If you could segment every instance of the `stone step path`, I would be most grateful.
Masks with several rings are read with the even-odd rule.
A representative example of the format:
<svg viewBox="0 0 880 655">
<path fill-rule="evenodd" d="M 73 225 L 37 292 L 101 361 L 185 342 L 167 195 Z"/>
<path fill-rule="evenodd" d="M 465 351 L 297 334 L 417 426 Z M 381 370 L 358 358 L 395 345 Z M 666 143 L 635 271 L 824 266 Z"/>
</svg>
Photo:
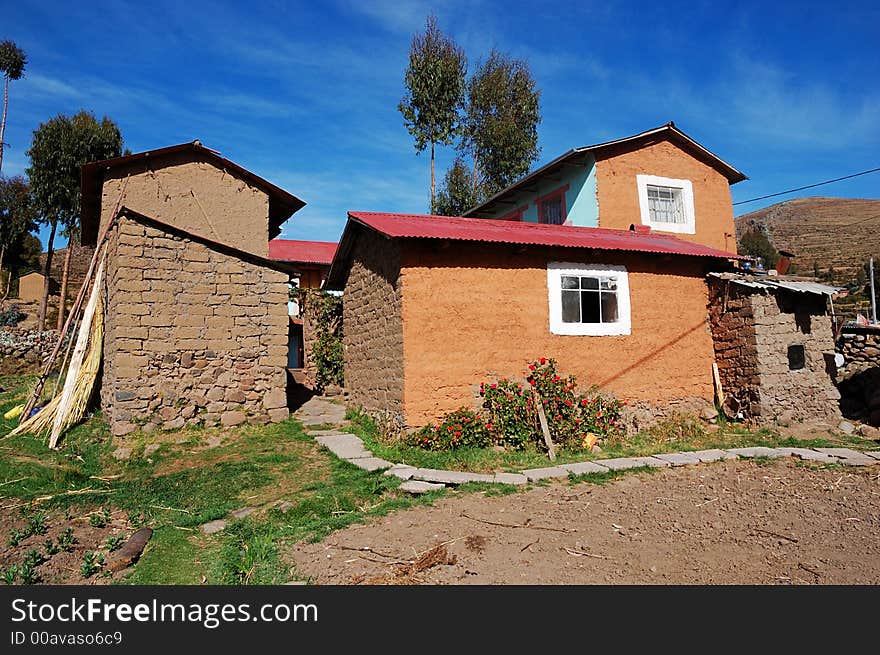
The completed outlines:
<svg viewBox="0 0 880 655">
<path fill-rule="evenodd" d="M 789 447 L 771 448 L 760 446 L 753 447 L 664 453 L 651 456 L 613 458 L 562 464 L 510 473 L 487 474 L 420 468 L 405 464 L 389 462 L 374 455 L 355 434 L 330 429 L 307 431 L 320 444 L 342 459 L 366 471 L 384 471 L 384 475 L 394 476 L 404 481 L 399 488 L 411 494 L 421 494 L 451 486 L 475 482 L 498 484 L 520 485 L 545 479 L 566 478 L 571 474 L 578 475 L 626 470 L 645 467 L 659 468 L 691 465 L 733 459 L 796 457 L 802 460 L 857 466 L 880 465 L 880 451 L 859 451 L 847 448 L 795 448 Z M 335 425 L 344 419 L 344 408 L 321 398 L 313 398 L 307 415 L 312 425 Z"/>
</svg>

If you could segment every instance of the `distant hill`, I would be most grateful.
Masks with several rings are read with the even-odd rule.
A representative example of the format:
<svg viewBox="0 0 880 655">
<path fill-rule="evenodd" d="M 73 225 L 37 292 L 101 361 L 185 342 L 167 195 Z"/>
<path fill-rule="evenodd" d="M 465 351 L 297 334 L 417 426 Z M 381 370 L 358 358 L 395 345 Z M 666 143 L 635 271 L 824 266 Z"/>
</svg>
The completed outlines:
<svg viewBox="0 0 880 655">
<path fill-rule="evenodd" d="M 741 238 L 742 234 L 759 226 L 776 248 L 793 252 L 799 273 L 811 275 L 815 261 L 823 273 L 833 265 L 835 282 L 847 282 L 855 278 L 857 271 L 870 256 L 875 256 L 875 266 L 880 265 L 880 200 L 819 197 L 809 197 L 786 201 L 735 218 L 737 238 Z"/>
</svg>

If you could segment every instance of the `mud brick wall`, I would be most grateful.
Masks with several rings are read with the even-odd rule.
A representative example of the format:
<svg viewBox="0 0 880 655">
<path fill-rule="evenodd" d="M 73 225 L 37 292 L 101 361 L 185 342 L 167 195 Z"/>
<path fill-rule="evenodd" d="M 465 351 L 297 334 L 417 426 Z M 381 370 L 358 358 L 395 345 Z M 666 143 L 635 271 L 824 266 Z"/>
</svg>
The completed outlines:
<svg viewBox="0 0 880 655">
<path fill-rule="evenodd" d="M 744 413 L 751 416 L 761 415 L 760 400 L 760 376 L 759 372 L 753 308 L 748 290 L 736 285 L 709 278 L 709 318 L 713 339 L 715 356 L 724 393 L 733 395 L 741 403 Z"/>
<path fill-rule="evenodd" d="M 373 411 L 380 410 L 397 414 L 402 413 L 403 393 L 403 328 L 401 318 L 400 253 L 398 244 L 366 230 L 357 240 L 348 277 L 344 289 L 343 311 L 345 366 L 345 382 L 351 404 Z"/>
<path fill-rule="evenodd" d="M 719 280 L 711 280 L 709 311 L 717 361 L 725 393 L 733 395 L 744 404 L 744 413 L 765 422 L 818 418 L 831 419 L 839 417 L 838 401 L 840 397 L 829 372 L 828 354 L 833 352 L 834 338 L 830 319 L 823 296 L 781 290 L 774 293 L 751 289 Z M 805 359 L 803 368 L 790 370 L 788 353 L 789 346 L 803 346 Z"/>
<path fill-rule="evenodd" d="M 880 331 L 873 333 L 843 333 L 837 341 L 837 351 L 844 356 L 844 364 L 837 372 L 838 387 L 841 394 L 841 409 L 844 416 L 863 421 L 875 426 L 880 426 Z"/>
<path fill-rule="evenodd" d="M 247 421 L 278 421 L 286 418 L 287 306 L 287 275 L 189 239 L 122 217 L 113 228 L 108 249 L 106 288 L 107 305 L 101 402 L 115 436 L 126 435 L 141 426 L 144 430 L 174 429 L 187 425 L 234 425 Z"/>
</svg>

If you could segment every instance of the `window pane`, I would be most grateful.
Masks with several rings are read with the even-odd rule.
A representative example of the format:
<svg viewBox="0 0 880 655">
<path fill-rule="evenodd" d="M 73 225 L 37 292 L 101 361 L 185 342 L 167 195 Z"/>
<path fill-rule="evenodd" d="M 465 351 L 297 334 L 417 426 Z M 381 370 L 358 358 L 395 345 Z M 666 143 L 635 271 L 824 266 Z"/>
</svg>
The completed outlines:
<svg viewBox="0 0 880 655">
<path fill-rule="evenodd" d="M 582 323 L 600 323 L 600 293 L 593 291 L 581 291 Z"/>
<path fill-rule="evenodd" d="M 562 321 L 565 323 L 576 323 L 580 322 L 579 292 L 575 291 L 561 291 L 562 303 Z"/>
<path fill-rule="evenodd" d="M 599 290 L 599 279 L 590 277 L 580 277 L 581 285 L 581 289 L 595 290 Z"/>
<path fill-rule="evenodd" d="M 562 198 L 554 198 L 541 203 L 541 216 L 542 222 L 550 224 L 563 224 L 562 209 Z"/>
<path fill-rule="evenodd" d="M 562 276 L 561 283 L 563 289 L 578 289 L 578 277 Z"/>
<path fill-rule="evenodd" d="M 601 300 L 602 322 L 605 323 L 612 323 L 618 321 L 618 303 L 617 294 L 613 292 L 601 292 Z"/>
<path fill-rule="evenodd" d="M 615 291 L 617 288 L 617 282 L 616 278 L 601 278 L 601 290 L 608 290 Z"/>
<path fill-rule="evenodd" d="M 683 196 L 682 189 L 673 187 L 664 187 L 652 185 L 647 185 L 647 193 L 650 219 L 654 222 L 671 223 L 686 223 L 683 207 Z"/>
</svg>

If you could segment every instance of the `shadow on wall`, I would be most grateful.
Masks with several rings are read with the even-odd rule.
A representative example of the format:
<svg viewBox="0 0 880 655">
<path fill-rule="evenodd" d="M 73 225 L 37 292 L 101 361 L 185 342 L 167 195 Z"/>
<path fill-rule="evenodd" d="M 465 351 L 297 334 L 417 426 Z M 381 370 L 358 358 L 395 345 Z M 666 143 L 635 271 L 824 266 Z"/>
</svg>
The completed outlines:
<svg viewBox="0 0 880 655">
<path fill-rule="evenodd" d="M 850 376 L 846 377 L 838 382 L 838 389 L 841 395 L 840 406 L 841 413 L 847 418 L 864 422 L 880 428 L 880 366 L 862 369 Z"/>
</svg>

